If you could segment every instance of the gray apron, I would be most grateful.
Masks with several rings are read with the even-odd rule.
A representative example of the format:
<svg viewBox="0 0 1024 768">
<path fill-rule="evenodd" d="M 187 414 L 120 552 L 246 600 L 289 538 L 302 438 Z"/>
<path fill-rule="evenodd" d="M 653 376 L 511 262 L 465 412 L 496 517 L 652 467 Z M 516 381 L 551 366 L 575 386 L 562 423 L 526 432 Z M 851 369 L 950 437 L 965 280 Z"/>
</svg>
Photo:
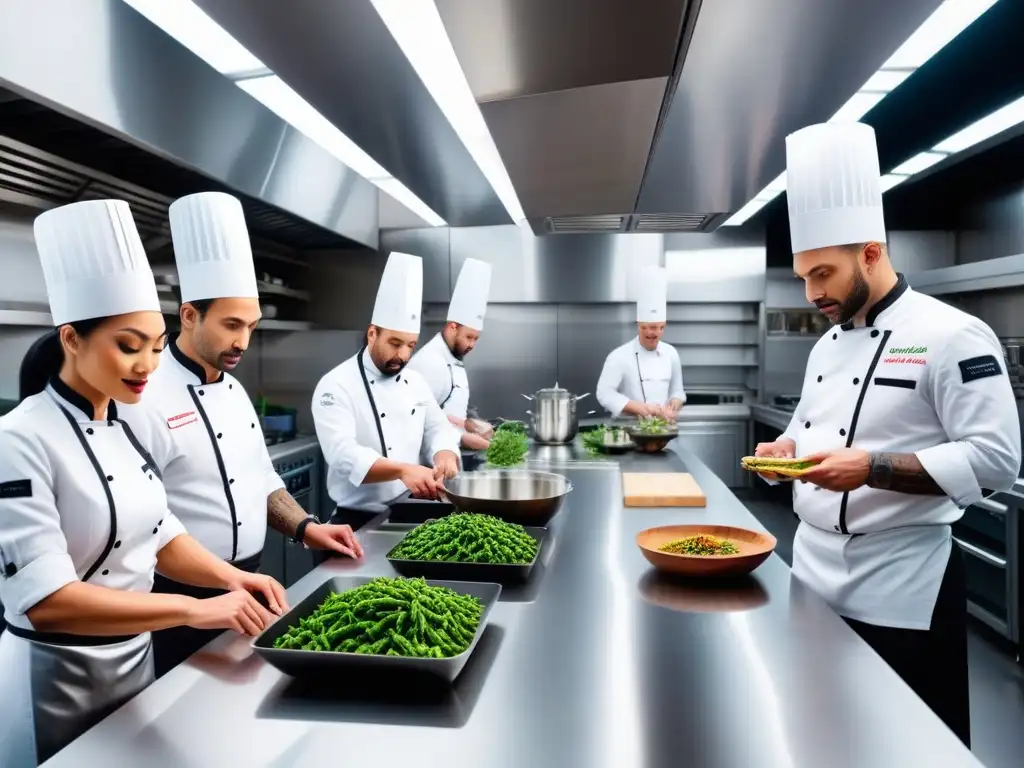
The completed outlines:
<svg viewBox="0 0 1024 768">
<path fill-rule="evenodd" d="M 86 638 L 30 632 L 9 625 L 0 638 L 0 765 L 4 768 L 35 768 L 149 685 L 154 680 L 152 648 L 149 633 L 127 638 Z M 65 645 L 84 640 L 95 645 Z"/>
</svg>

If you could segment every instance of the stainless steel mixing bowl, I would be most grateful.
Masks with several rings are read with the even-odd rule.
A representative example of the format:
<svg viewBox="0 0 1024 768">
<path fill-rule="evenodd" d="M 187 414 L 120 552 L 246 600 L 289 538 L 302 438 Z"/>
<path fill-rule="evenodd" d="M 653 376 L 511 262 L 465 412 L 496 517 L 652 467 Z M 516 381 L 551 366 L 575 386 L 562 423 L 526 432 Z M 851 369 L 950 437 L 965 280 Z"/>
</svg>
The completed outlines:
<svg viewBox="0 0 1024 768">
<path fill-rule="evenodd" d="M 572 489 L 572 485 L 566 477 L 553 473 L 529 470 L 508 469 L 463 473 L 445 482 L 445 494 L 460 511 L 492 515 L 501 519 L 523 525 L 538 526 L 546 525 L 560 509 L 565 497 Z"/>
</svg>

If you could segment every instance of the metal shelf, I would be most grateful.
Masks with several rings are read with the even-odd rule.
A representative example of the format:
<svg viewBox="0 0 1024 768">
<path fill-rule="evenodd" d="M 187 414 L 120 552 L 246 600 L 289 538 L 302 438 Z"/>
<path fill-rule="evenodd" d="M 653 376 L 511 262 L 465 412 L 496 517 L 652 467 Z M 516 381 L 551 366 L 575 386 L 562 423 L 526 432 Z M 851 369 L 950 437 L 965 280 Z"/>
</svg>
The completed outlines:
<svg viewBox="0 0 1024 768">
<path fill-rule="evenodd" d="M 0 326 L 46 327 L 53 327 L 53 322 L 50 313 L 42 310 L 0 309 Z"/>
<path fill-rule="evenodd" d="M 259 295 L 274 295 L 283 296 L 303 301 L 309 301 L 309 293 L 305 291 L 272 284 L 260 281 L 257 284 Z"/>
<path fill-rule="evenodd" d="M 1016 287 L 1024 285 L 1024 254 L 1009 256 L 925 271 L 908 275 L 908 281 L 916 291 L 931 295 L 945 295 Z"/>
</svg>

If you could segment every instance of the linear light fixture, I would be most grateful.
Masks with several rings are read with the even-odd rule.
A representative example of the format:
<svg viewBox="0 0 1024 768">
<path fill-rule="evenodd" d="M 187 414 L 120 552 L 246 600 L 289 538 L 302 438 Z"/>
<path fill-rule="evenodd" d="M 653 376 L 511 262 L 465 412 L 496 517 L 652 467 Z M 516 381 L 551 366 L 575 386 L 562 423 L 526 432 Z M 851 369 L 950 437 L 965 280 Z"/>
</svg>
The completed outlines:
<svg viewBox="0 0 1024 768">
<path fill-rule="evenodd" d="M 836 113 L 828 122 L 857 122 L 922 66 L 995 4 L 999 0 L 946 0 L 928 18 Z M 744 223 L 785 190 L 785 171 L 723 224 L 723 226 L 737 226 Z"/>
<path fill-rule="evenodd" d="M 252 96 L 309 139 L 427 222 L 431 226 L 445 226 L 446 222 L 401 182 L 392 175 L 271 71 L 229 33 L 190 0 L 122 0 Z"/>
<path fill-rule="evenodd" d="M 468 83 L 435 4 L 434 0 L 372 0 L 373 5 L 417 74 L 454 129 L 503 204 L 513 221 L 518 224 L 526 218 L 506 169 Z"/>
<path fill-rule="evenodd" d="M 960 153 L 1004 131 L 1024 123 L 1024 96 L 968 126 L 962 130 L 938 143 L 932 149 L 918 154 L 898 166 L 882 178 L 883 192 L 887 191 L 949 157 Z"/>
</svg>

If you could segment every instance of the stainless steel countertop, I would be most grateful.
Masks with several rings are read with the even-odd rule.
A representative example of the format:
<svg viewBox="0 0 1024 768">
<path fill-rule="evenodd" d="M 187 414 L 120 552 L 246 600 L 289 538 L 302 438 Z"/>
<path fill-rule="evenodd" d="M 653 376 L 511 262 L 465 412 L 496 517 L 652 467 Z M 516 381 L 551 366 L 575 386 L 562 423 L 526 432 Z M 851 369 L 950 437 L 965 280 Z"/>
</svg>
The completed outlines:
<svg viewBox="0 0 1024 768">
<path fill-rule="evenodd" d="M 781 431 L 785 430 L 788 426 L 792 418 L 793 412 L 789 411 L 765 404 L 755 404 L 750 406 L 750 415 L 755 421 L 776 427 Z"/>
<path fill-rule="evenodd" d="M 621 469 L 651 472 L 689 470 L 709 497 L 704 509 L 623 509 L 619 468 L 565 470 L 576 487 L 551 525 L 553 535 L 529 586 L 505 590 L 473 658 L 450 692 L 434 698 L 399 691 L 296 683 L 252 655 L 247 640 L 226 635 L 159 681 L 45 764 L 50 768 L 102 765 L 106 768 L 222 768 L 226 765 L 262 766 L 371 765 L 386 768 L 420 764 L 499 768 L 546 767 L 853 768 L 901 766 L 977 766 L 981 765 L 909 689 L 818 597 L 797 582 L 781 559 L 773 555 L 752 577 L 733 586 L 686 586 L 656 576 L 633 543 L 637 531 L 659 524 L 702 521 L 761 527 L 736 498 L 694 455 L 684 449 L 653 456 L 625 455 Z M 294 603 L 333 574 L 391 574 L 383 556 L 401 534 L 379 530 L 364 534 L 365 562 L 335 560 L 319 568 L 288 590 Z"/>
<path fill-rule="evenodd" d="M 713 421 L 727 420 L 732 421 L 743 421 L 750 418 L 750 406 L 742 404 L 721 404 L 719 405 L 685 405 L 680 409 L 677 419 L 681 423 L 690 422 Z M 610 418 L 603 418 L 596 416 L 583 416 L 594 408 L 589 401 L 585 400 L 577 404 L 577 411 L 580 415 L 579 422 L 580 426 L 590 426 L 612 422 Z M 636 420 L 626 419 L 624 423 Z"/>
<path fill-rule="evenodd" d="M 318 445 L 318 438 L 314 435 L 299 435 L 293 440 L 292 440 L 268 446 L 268 451 L 272 461 L 278 461 L 294 453 L 307 450 L 311 447 Z"/>
</svg>

